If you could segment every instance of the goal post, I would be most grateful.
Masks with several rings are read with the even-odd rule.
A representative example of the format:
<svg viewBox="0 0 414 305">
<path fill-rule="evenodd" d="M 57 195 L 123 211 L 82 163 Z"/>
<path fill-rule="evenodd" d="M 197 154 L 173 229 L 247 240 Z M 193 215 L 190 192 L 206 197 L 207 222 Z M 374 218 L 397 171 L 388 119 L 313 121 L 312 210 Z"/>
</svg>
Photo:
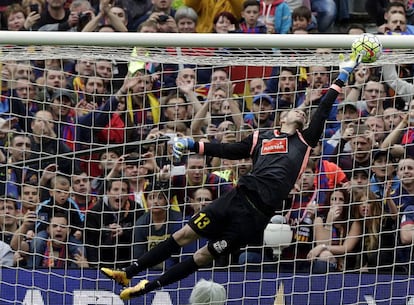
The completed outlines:
<svg viewBox="0 0 414 305">
<path fill-rule="evenodd" d="M 13 266 L 0 266 L 0 304 L 49 305 L 61 304 L 78 305 L 124 305 L 118 295 L 122 288 L 101 275 L 98 267 L 109 263 L 121 268 L 130 263 L 139 246 L 150 247 L 171 235 L 169 229 L 181 227 L 188 219 L 187 211 L 196 200 L 193 183 L 182 185 L 171 182 L 168 188 L 169 208 L 181 214 L 179 220 L 166 217 L 163 222 L 171 225 L 164 232 L 150 233 L 159 226 L 149 217 L 149 223 L 136 224 L 142 213 L 151 213 L 141 178 L 153 179 L 164 165 L 171 165 L 174 175 L 190 179 L 185 165 L 172 162 L 171 139 L 179 134 L 213 142 L 233 141 L 258 128 L 250 125 L 259 124 L 256 113 L 270 112 L 269 125 L 260 125 L 264 129 L 278 128 L 283 111 L 291 109 L 317 90 L 319 95 L 338 76 L 339 53 L 349 54 L 351 45 L 357 36 L 336 34 L 296 35 L 118 33 L 27 32 L 0 31 L 0 74 L 1 102 L 10 102 L 10 108 L 0 113 L 2 120 L 17 116 L 20 130 L 11 131 L 0 123 L 0 182 L 4 192 L 16 192 L 8 221 L 22 226 L 27 206 L 42 206 L 31 197 L 25 197 L 22 189 L 31 183 L 28 172 L 40 178 L 46 166 L 56 163 L 68 165 L 64 176 L 70 180 L 71 188 L 66 191 L 80 209 L 85 221 L 77 240 L 67 240 L 62 252 L 49 253 L 53 248 L 51 234 L 38 234 L 36 242 L 43 242 L 43 252 L 36 254 L 30 245 L 37 231 L 18 233 L 21 237 Z M 289 201 L 265 233 L 267 244 L 233 253 L 226 260 L 200 270 L 187 278 L 129 303 L 174 305 L 187 304 L 192 289 L 200 278 L 212 279 L 226 287 L 228 305 L 321 304 L 414 304 L 414 284 L 410 259 L 402 262 L 397 257 L 400 249 L 411 253 L 412 245 L 402 245 L 400 239 L 402 211 L 391 231 L 395 248 L 385 250 L 394 254 L 394 259 L 379 267 L 364 265 L 363 260 L 374 257 L 380 262 L 381 252 L 376 248 L 364 250 L 365 243 L 378 242 L 383 231 L 374 233 L 367 227 L 373 223 L 363 219 L 358 234 L 359 248 L 329 260 L 336 269 L 325 273 L 313 273 L 300 267 L 310 263 L 300 244 L 301 240 L 308 252 L 316 243 L 310 235 L 298 237 L 299 224 L 305 217 L 301 200 L 319 200 L 320 212 L 326 218 L 328 208 L 321 198 L 349 186 L 345 180 L 351 180 L 353 168 L 340 171 L 310 173 L 319 192 L 316 196 L 305 180 L 298 180 L 298 190 L 292 190 L 293 202 Z M 399 75 L 412 83 L 414 38 L 408 35 L 380 35 L 384 51 L 378 62 L 367 65 L 379 86 L 371 89 L 383 93 L 381 67 L 385 64 L 400 64 Z M 250 165 L 248 160 L 210 160 L 203 160 L 202 170 L 218 176 L 213 182 L 204 177 L 197 186 L 209 189 L 210 197 L 218 197 Z M 112 179 L 128 178 L 130 189 L 126 194 L 105 193 L 110 185 L 104 178 L 122 155 L 126 160 Z M 108 204 L 109 197 L 127 195 L 129 204 L 108 223 L 104 223 L 107 211 L 90 211 L 97 203 Z M 200 244 L 184 250 L 165 264 L 143 272 L 131 282 L 135 285 L 142 277 L 153 279 L 172 264 L 191 254 Z M 361 90 L 352 107 L 362 112 L 369 96 L 363 96 L 368 80 L 358 88 L 353 82 L 345 86 L 339 102 L 345 101 L 352 96 L 352 89 Z M 136 63 L 142 83 L 119 95 L 130 62 Z M 197 120 L 204 126 L 199 130 L 194 127 L 196 113 L 206 102 L 220 101 L 219 110 L 215 115 L 205 115 Z M 32 139 L 30 153 L 17 160 L 13 139 L 18 135 Z M 35 138 L 56 139 L 70 147 L 70 151 L 53 151 L 43 148 Z M 407 97 L 384 86 L 390 96 L 377 98 L 398 109 L 397 100 Z M 332 140 L 330 131 L 340 119 L 338 103 L 335 115 L 329 118 L 322 141 Z M 345 218 L 338 222 L 349 229 L 355 220 L 353 203 L 349 200 Z M 7 235 L 13 226 L 6 224 L 4 208 L 0 212 L 0 236 Z M 112 224 L 131 234 L 127 243 L 109 229 Z M 337 267 L 346 255 L 360 255 L 352 261 L 356 266 Z M 307 91 L 311 78 L 325 77 L 325 84 Z M 85 261 L 77 255 L 61 257 L 79 243 Z M 221 69 L 227 78 L 212 85 L 212 73 Z M 185 68 L 194 73 L 195 84 L 185 86 Z M 89 228 L 88 212 L 99 216 L 100 225 Z M 272 110 L 259 110 L 257 97 L 268 100 Z M 48 183 L 37 189 L 46 201 L 52 186 Z M 350 156 L 350 150 L 329 156 L 339 165 L 341 157 Z M 34 119 L 36 111 L 50 111 L 51 118 Z M 343 244 L 346 239 L 341 231 L 335 231 L 334 241 Z M 146 241 L 137 240 L 137 226 L 145 231 Z M 30 268 L 28 262 L 36 255 L 41 264 Z M 294 96 L 291 106 L 283 106 L 284 96 Z M 221 89 L 223 96 L 212 97 L 210 88 Z M 359 171 L 373 173 L 374 162 Z M 284 217 L 297 213 L 297 218 L 285 223 Z M 408 113 L 406 101 L 398 114 Z M 268 86 L 264 95 L 255 85 Z M 25 113 L 16 111 L 17 104 L 25 106 Z M 407 158 L 404 143 L 400 159 Z M 370 184 L 367 178 L 360 187 L 366 189 Z M 120 221 L 127 214 L 132 216 L 127 222 Z M 241 113 L 231 113 L 235 104 Z M 236 126 L 220 125 L 225 120 Z M 0 199 L 0 207 L 6 206 L 6 200 Z M 108 261 L 107 255 L 113 252 L 113 261 Z M 328 250 L 332 240 L 328 240 L 324 246 Z M 310 72 L 309 67 L 325 68 Z M 50 220 L 41 219 L 46 228 Z M 36 188 L 41 183 L 33 177 Z M 237 126 L 237 115 L 243 118 Z M 385 122 L 385 113 L 378 116 Z M 241 259 L 247 257 L 252 261 L 246 262 Z M 183 103 L 186 113 L 182 114 Z"/>
<path fill-rule="evenodd" d="M 74 45 L 97 46 L 127 46 L 132 47 L 136 46 L 149 47 L 231 47 L 250 48 L 252 45 L 256 48 L 295 48 L 299 49 L 312 48 L 323 48 L 327 47 L 348 49 L 357 35 L 334 34 L 290 35 L 270 35 L 264 34 L 260 35 L 242 34 L 209 34 L 173 33 L 120 33 L 68 32 L 50 32 L 26 31 L 12 32 L 14 31 L 0 31 L 1 36 L 0 40 L 0 44 L 31 45 Z M 414 47 L 414 40 L 408 35 L 378 35 L 379 39 L 385 48 L 394 49 L 410 49 Z"/>
</svg>

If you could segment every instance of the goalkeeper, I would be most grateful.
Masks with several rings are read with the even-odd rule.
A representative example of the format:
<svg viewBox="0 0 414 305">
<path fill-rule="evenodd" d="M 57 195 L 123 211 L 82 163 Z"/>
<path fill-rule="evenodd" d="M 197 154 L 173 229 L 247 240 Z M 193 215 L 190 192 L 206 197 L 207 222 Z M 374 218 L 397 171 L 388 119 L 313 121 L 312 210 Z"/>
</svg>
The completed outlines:
<svg viewBox="0 0 414 305">
<path fill-rule="evenodd" d="M 197 250 L 191 258 L 175 265 L 154 281 L 142 280 L 135 286 L 124 289 L 120 294 L 120 298 L 125 300 L 142 295 L 185 278 L 220 255 L 226 254 L 245 246 L 262 244 L 264 230 L 275 212 L 283 210 L 283 201 L 288 195 L 298 177 L 306 164 L 311 148 L 317 144 L 333 104 L 349 76 L 360 61 L 351 56 L 351 59 L 340 64 L 340 73 L 319 105 L 306 130 L 306 115 L 302 110 L 293 109 L 281 120 L 281 131 L 275 130 L 256 132 L 239 143 L 223 144 L 196 142 L 190 138 L 177 138 L 173 146 L 173 156 L 179 159 L 186 150 L 201 154 L 230 159 L 241 159 L 251 157 L 253 161 L 253 168 L 250 174 L 240 177 L 237 187 L 196 213 L 183 228 L 139 258 L 130 266 L 122 270 L 100 269 L 104 274 L 124 286 L 128 286 L 132 277 L 178 253 L 182 247 L 201 237 L 209 239 L 207 245 Z"/>
</svg>

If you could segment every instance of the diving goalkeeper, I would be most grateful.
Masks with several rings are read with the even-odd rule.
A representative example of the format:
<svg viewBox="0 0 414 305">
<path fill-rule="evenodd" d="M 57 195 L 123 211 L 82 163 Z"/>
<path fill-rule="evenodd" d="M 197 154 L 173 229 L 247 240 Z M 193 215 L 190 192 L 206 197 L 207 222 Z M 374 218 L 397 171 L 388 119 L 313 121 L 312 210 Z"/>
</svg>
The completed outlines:
<svg viewBox="0 0 414 305">
<path fill-rule="evenodd" d="M 173 152 L 175 158 L 180 158 L 188 150 L 195 153 L 229 159 L 240 159 L 252 157 L 253 168 L 251 173 L 240 177 L 237 186 L 232 191 L 217 199 L 194 215 L 185 226 L 176 232 L 172 236 L 149 251 L 139 258 L 130 266 L 122 270 L 113 270 L 101 267 L 101 272 L 123 286 L 128 286 L 132 277 L 149 268 L 162 262 L 174 254 L 179 253 L 180 248 L 202 237 L 209 239 L 207 245 L 196 251 L 192 257 L 175 265 L 153 281 L 142 280 L 135 286 L 126 288 L 120 292 L 120 298 L 124 300 L 140 296 L 189 276 L 201 267 L 210 263 L 217 257 L 237 250 L 247 245 L 257 245 L 262 243 L 264 230 L 275 212 L 283 210 L 283 203 L 305 166 L 311 150 L 318 142 L 334 102 L 351 73 L 361 60 L 352 57 L 347 61 L 340 63 L 340 73 L 319 104 L 307 128 L 303 129 L 307 123 L 305 112 L 299 109 L 291 109 L 282 120 L 280 130 L 257 131 L 240 142 L 228 144 L 216 144 L 196 142 L 190 138 L 179 138 L 174 141 Z"/>
</svg>

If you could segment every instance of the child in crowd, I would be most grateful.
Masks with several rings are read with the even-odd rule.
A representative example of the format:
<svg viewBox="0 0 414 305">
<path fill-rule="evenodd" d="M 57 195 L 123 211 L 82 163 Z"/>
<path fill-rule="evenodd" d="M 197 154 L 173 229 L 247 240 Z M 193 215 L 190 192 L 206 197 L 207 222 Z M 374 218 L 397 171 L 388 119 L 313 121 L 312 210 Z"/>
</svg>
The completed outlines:
<svg viewBox="0 0 414 305">
<path fill-rule="evenodd" d="M 80 210 L 78 206 L 70 196 L 70 180 L 66 177 L 61 175 L 57 175 L 51 179 L 49 194 L 50 197 L 39 205 L 36 211 L 38 218 L 35 228 L 37 234 L 42 231 L 46 230 L 49 225 L 52 218 L 56 213 L 61 212 L 68 213 L 68 224 L 71 229 L 72 234 L 79 240 L 82 238 L 82 230 L 84 226 L 84 215 Z"/>
<path fill-rule="evenodd" d="M 305 31 L 309 33 L 312 32 L 316 32 L 315 24 L 312 21 L 312 13 L 310 9 L 308 7 L 304 6 L 300 6 L 300 7 L 294 9 L 292 13 L 292 27 L 291 32 L 294 33 L 297 31 Z"/>
<path fill-rule="evenodd" d="M 238 32 L 245 33 L 261 34 L 265 34 L 267 31 L 265 24 L 259 21 L 259 17 L 260 5 L 256 0 L 246 0 L 243 4 L 243 9 L 242 13 L 243 21 L 240 23 Z"/>
</svg>

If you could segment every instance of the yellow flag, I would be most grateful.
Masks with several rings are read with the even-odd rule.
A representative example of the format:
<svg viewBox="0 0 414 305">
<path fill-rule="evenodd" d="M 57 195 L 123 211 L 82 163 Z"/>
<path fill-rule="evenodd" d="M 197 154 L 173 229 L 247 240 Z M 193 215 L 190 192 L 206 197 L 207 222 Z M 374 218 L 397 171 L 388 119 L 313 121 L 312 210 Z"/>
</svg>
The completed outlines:
<svg viewBox="0 0 414 305">
<path fill-rule="evenodd" d="M 133 75 L 140 70 L 144 70 L 145 68 L 145 62 L 143 61 L 138 60 L 136 61 L 130 61 L 128 65 L 128 71 L 132 77 L 132 75 Z M 138 51 L 137 47 L 134 47 L 132 51 L 131 56 L 133 59 L 134 57 L 137 58 L 138 56 Z M 146 53 L 145 56 L 148 56 L 148 53 Z"/>
</svg>

